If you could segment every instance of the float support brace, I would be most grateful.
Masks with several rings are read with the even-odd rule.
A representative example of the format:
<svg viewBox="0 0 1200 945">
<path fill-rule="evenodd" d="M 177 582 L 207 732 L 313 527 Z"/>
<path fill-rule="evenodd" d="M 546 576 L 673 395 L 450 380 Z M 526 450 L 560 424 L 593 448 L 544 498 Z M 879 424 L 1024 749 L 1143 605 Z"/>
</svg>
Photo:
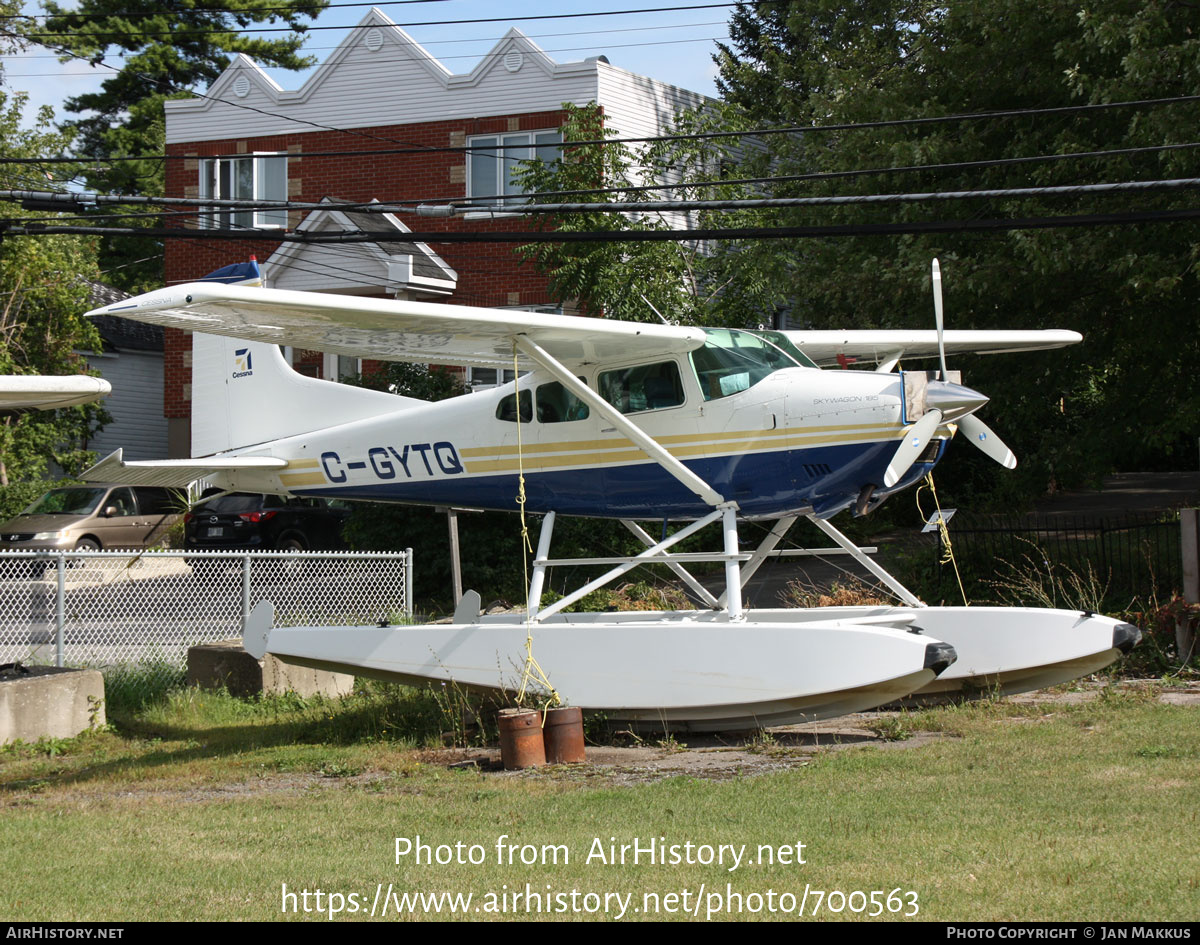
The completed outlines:
<svg viewBox="0 0 1200 945">
<path fill-rule="evenodd" d="M 684 581 L 703 603 L 715 609 L 721 609 L 724 605 L 715 597 L 685 568 L 677 562 L 666 562 L 667 566 Z M 628 520 L 622 520 L 623 525 L 648 547 L 652 547 L 655 543 L 654 539 L 636 522 Z"/>
<path fill-rule="evenodd" d="M 813 515 L 807 515 L 809 520 L 832 539 L 873 575 L 886 585 L 902 600 L 907 604 L 914 607 L 925 607 L 923 603 L 897 580 L 879 565 L 873 561 L 842 533 L 837 528 Z"/>
<path fill-rule="evenodd" d="M 722 517 L 727 510 L 718 509 L 676 532 L 639 555 L 629 559 L 592 581 L 557 601 L 537 614 L 537 619 L 541 620 L 563 609 L 592 591 L 604 586 L 628 571 L 645 563 L 653 563 L 654 557 L 680 541 Z M 736 538 L 733 546 L 736 553 Z"/>
</svg>

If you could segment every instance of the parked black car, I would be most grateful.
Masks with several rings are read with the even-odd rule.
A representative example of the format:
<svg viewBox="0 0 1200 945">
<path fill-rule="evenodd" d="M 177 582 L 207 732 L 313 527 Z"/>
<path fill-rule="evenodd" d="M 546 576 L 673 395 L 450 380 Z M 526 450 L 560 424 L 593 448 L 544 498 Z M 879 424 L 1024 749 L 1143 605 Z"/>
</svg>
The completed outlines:
<svg viewBox="0 0 1200 945">
<path fill-rule="evenodd" d="M 309 550 L 336 550 L 346 547 L 340 532 L 350 512 L 350 505 L 342 500 L 249 493 L 231 493 L 198 502 L 185 517 L 185 549 L 201 551 L 250 550 L 304 551 Z"/>
</svg>

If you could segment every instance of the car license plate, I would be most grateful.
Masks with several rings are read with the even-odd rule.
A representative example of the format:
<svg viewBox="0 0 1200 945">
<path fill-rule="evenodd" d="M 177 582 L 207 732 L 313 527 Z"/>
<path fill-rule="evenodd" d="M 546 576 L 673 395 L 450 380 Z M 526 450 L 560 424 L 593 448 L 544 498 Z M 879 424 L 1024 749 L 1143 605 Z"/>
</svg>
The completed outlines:
<svg viewBox="0 0 1200 945">
<path fill-rule="evenodd" d="M 210 527 L 206 529 L 206 537 L 212 538 L 215 537 L 222 537 L 224 534 L 224 529 L 221 527 Z"/>
</svg>

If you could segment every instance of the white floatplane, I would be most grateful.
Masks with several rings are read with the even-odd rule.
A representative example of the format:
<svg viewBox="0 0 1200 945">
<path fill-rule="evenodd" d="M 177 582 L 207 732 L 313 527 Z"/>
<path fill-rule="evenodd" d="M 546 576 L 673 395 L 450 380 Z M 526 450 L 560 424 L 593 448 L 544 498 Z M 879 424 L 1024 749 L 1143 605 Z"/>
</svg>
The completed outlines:
<svg viewBox="0 0 1200 945">
<path fill-rule="evenodd" d="M 863 513 L 931 471 L 958 428 L 991 457 L 1011 468 L 1014 455 L 975 414 L 988 398 L 946 378 L 944 350 L 1027 351 L 1077 343 L 1074 332 L 944 332 L 933 332 L 780 332 L 701 328 L 299 292 L 200 282 L 164 288 L 95 311 L 194 331 L 192 459 L 127 463 L 116 452 L 84 475 L 90 480 L 178 486 L 202 476 L 224 489 L 516 511 L 517 507 L 544 515 L 524 615 L 481 616 L 478 594 L 466 593 L 450 625 L 382 627 L 273 627 L 270 604 L 263 602 L 246 625 L 245 648 L 303 665 L 411 682 L 449 682 L 476 689 L 515 690 L 528 679 L 528 645 L 558 695 L 571 705 L 643 726 L 720 730 L 814 720 L 894 701 L 961 691 L 1019 691 L 1064 681 L 1102 668 L 1137 641 L 1137 628 L 1091 613 L 1019 608 L 927 607 L 827 521 L 844 508 Z M 893 591 L 900 606 L 747 610 L 741 590 L 799 517 L 806 517 Z M 433 403 L 302 377 L 285 363 L 278 344 L 374 359 L 513 369 L 525 373 L 506 386 Z M 693 612 L 565 613 L 582 596 L 644 563 L 663 563 L 680 576 L 702 604 Z M 558 560 L 549 556 L 555 517 L 560 514 L 621 519 L 648 548 L 637 557 Z M 559 564 L 611 564 L 606 574 L 543 607 L 546 570 Z M 722 523 L 723 546 L 714 553 L 675 553 L 676 543 L 715 522 Z M 724 562 L 725 592 L 716 597 L 685 568 L 699 560 Z M 775 520 L 769 534 L 752 554 L 738 548 L 738 519 Z M 941 352 L 943 372 L 894 372 L 900 358 Z M 819 369 L 839 360 L 879 361 L 878 371 Z M 637 522 L 689 522 L 655 539 Z"/>
</svg>

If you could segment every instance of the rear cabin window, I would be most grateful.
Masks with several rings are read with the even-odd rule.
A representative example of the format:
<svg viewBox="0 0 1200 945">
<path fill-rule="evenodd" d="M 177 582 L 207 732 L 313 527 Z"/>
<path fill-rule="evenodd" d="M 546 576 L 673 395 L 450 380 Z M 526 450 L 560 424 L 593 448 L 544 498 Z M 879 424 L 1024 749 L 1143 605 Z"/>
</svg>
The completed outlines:
<svg viewBox="0 0 1200 945">
<path fill-rule="evenodd" d="M 601 373 L 599 377 L 599 389 L 601 396 L 624 414 L 628 414 L 678 406 L 684 404 L 684 395 L 679 369 L 674 360 Z"/>
<path fill-rule="evenodd" d="M 710 401 L 748 390 L 764 378 L 777 370 L 798 366 L 798 362 L 783 350 L 758 335 L 743 331 L 728 329 L 708 329 L 706 344 L 689 355 L 705 400 Z"/>
<path fill-rule="evenodd" d="M 537 420 L 542 423 L 559 423 L 587 419 L 590 414 L 587 404 L 571 393 L 558 381 L 539 385 L 536 389 L 536 396 L 532 398 L 529 390 L 520 390 L 520 422 L 529 423 L 533 416 L 533 403 L 536 402 Z M 510 394 L 499 401 L 496 413 L 498 419 L 510 422 L 517 422 L 517 394 Z"/>
</svg>

